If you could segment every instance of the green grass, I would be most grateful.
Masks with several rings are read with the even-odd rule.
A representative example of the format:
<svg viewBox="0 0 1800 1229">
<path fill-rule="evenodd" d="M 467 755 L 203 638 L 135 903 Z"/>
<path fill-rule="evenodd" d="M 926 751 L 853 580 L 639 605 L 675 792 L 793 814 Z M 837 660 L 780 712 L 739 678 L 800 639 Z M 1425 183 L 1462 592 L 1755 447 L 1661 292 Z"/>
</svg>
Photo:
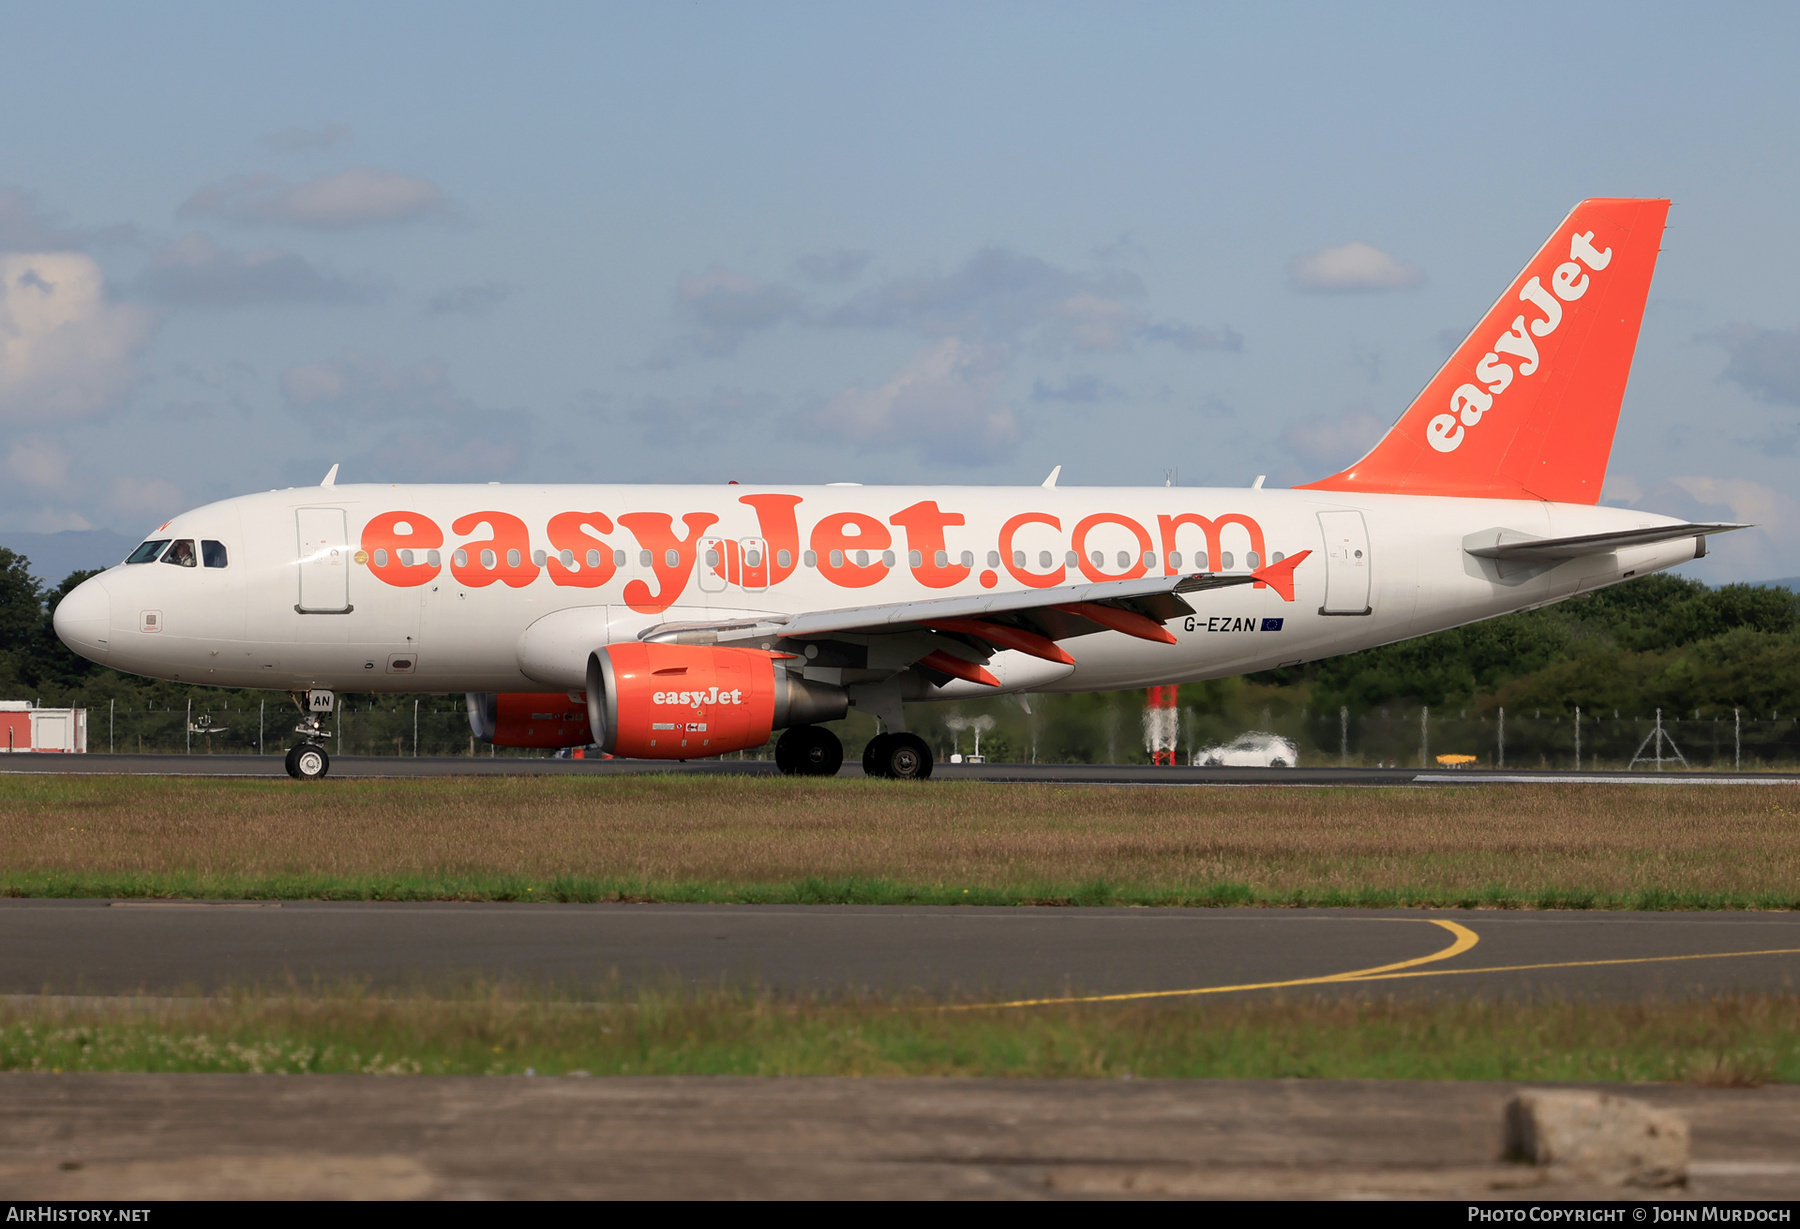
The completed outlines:
<svg viewBox="0 0 1800 1229">
<path fill-rule="evenodd" d="M 1499 885 L 1473 890 L 1433 887 L 1260 890 L 1244 883 L 1222 882 L 1152 889 L 1097 880 L 1082 883 L 960 887 L 853 878 L 827 880 L 811 877 L 787 883 L 675 882 L 566 876 L 537 880 L 501 875 L 442 876 L 210 875 L 186 873 L 0 873 L 0 896 L 75 899 L 183 899 L 299 901 L 444 901 L 558 903 L 668 903 L 1151 907 L 1408 908 L 1670 911 L 1800 909 L 1800 890 L 1751 892 L 1650 890 L 1622 892 L 1569 888 L 1538 892 Z"/>
<path fill-rule="evenodd" d="M 0 1007 L 0 1070 L 43 1071 L 443 1074 L 744 1075 L 1458 1079 L 1558 1081 L 1669 1081 L 1738 1086 L 1800 1080 L 1800 997 L 1751 995 L 1656 1005 L 1556 1002 L 1506 1004 L 1466 1000 L 1248 999 L 1232 1002 L 957 1010 L 929 1001 L 786 999 L 752 992 L 640 993 L 587 1003 L 485 990 L 460 995 L 383 998 L 348 990 L 311 996 L 238 994 L 212 1000 L 81 1005 L 64 1000 L 15 1000 Z"/>
<path fill-rule="evenodd" d="M 1383 906 L 1636 909 L 1800 909 L 1800 788 L 1579 785 L 1367 789 L 1319 788 L 1161 789 L 669 776 L 296 781 L 0 774 L 0 893 L 18 896 L 924 904 Z"/>
</svg>

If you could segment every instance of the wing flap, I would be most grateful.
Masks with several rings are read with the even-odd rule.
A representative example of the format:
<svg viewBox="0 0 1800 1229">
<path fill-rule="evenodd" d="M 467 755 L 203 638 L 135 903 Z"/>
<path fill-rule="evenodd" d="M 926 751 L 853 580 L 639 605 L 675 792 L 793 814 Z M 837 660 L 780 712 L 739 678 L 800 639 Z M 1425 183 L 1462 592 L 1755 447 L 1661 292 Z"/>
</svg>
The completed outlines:
<svg viewBox="0 0 1800 1229">
<path fill-rule="evenodd" d="M 1162 622 L 1194 612 L 1179 594 L 1254 582 L 1251 575 L 1195 574 L 1059 586 L 1051 588 L 966 595 L 809 612 L 789 616 L 773 615 L 763 619 L 659 624 L 640 632 L 640 639 L 693 641 L 710 635 L 715 643 L 732 643 L 776 636 L 803 638 L 843 632 L 868 633 L 922 629 L 930 622 L 951 619 L 980 619 L 1026 614 L 1082 602 L 1114 604 Z M 1064 636 L 1101 628 L 1084 620 L 1070 625 Z"/>
<path fill-rule="evenodd" d="M 1054 646 L 1055 641 L 1112 630 L 1172 644 L 1177 642 L 1161 625 L 1195 612 L 1183 595 L 1245 585 L 1269 586 L 1285 601 L 1294 601 L 1293 569 L 1312 553 L 1305 551 L 1249 573 L 1195 573 L 938 598 L 840 609 L 707 622 L 664 623 L 644 629 L 638 637 L 649 641 L 729 645 L 827 639 L 836 636 L 923 633 L 936 643 L 955 642 L 987 655 L 1010 647 L 1052 661 L 1068 657 Z M 917 660 L 941 655 L 924 649 Z M 968 677 L 940 669 L 947 676 Z"/>
</svg>

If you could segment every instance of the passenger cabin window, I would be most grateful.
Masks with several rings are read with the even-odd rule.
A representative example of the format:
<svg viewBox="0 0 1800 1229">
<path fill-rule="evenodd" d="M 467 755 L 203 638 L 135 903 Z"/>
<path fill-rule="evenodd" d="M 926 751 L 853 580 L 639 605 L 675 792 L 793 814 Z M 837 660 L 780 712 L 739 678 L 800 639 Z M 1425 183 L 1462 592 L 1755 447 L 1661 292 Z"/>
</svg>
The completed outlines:
<svg viewBox="0 0 1800 1229">
<path fill-rule="evenodd" d="M 222 543 L 215 540 L 203 540 L 201 544 L 203 564 L 207 568 L 226 568 L 228 564 L 228 557 L 226 547 Z"/>
<path fill-rule="evenodd" d="M 125 562 L 129 564 L 136 564 L 153 562 L 168 544 L 168 539 L 146 541 L 139 546 L 128 558 Z"/>
<path fill-rule="evenodd" d="M 175 540 L 161 560 L 163 563 L 192 568 L 197 566 L 199 561 L 196 555 L 194 540 Z"/>
</svg>

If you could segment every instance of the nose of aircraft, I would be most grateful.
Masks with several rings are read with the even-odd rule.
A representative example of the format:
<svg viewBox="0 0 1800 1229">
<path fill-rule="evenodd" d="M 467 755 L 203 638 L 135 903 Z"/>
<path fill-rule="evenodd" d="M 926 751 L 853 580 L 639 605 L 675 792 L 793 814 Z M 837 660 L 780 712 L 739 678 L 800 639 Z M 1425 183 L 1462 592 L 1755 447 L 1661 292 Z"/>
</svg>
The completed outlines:
<svg viewBox="0 0 1800 1229">
<path fill-rule="evenodd" d="M 58 604 L 53 614 L 53 627 L 59 638 L 74 652 L 90 659 L 101 660 L 109 650 L 111 595 L 98 576 L 81 583 Z"/>
</svg>

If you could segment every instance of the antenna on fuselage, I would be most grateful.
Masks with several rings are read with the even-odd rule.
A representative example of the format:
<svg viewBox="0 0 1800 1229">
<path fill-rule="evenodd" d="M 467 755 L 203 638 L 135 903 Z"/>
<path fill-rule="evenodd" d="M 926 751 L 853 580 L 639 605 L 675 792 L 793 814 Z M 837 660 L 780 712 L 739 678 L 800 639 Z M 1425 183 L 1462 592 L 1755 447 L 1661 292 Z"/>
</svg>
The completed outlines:
<svg viewBox="0 0 1800 1229">
<path fill-rule="evenodd" d="M 323 487 L 331 487 L 335 485 L 335 481 L 339 470 L 339 463 L 334 463 L 319 485 Z"/>
<path fill-rule="evenodd" d="M 1060 464 L 1053 468 L 1048 476 L 1041 485 L 1044 489 L 1054 489 L 1062 468 Z"/>
</svg>

